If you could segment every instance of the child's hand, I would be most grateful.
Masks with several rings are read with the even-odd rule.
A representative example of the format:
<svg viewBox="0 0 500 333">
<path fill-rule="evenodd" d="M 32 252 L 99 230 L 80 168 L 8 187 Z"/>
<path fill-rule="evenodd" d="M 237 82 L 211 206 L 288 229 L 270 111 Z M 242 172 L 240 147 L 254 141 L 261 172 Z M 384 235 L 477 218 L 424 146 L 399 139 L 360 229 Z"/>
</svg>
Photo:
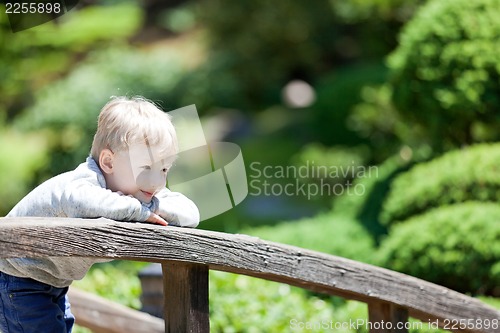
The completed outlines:
<svg viewBox="0 0 500 333">
<path fill-rule="evenodd" d="M 145 222 L 154 223 L 152 224 L 157 224 L 165 226 L 169 225 L 168 224 L 163 218 L 156 214 L 152 212 L 148 218 Z"/>
<path fill-rule="evenodd" d="M 167 226 L 168 224 L 166 220 L 162 217 L 152 212 L 151 212 L 148 218 L 145 222 Z M 127 196 L 133 198 L 135 198 L 131 195 L 127 195 L 120 191 L 117 191 L 116 193 L 122 196 Z"/>
</svg>

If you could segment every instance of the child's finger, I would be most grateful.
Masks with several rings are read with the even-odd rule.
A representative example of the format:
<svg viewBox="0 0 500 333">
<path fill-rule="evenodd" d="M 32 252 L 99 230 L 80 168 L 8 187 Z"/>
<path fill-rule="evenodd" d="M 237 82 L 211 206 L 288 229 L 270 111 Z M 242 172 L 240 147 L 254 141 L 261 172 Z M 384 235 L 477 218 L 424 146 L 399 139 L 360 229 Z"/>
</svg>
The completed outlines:
<svg viewBox="0 0 500 333">
<path fill-rule="evenodd" d="M 168 224 L 163 218 L 156 214 L 152 213 L 151 213 L 147 221 L 146 219 L 146 222 L 148 222 L 165 226 L 169 225 Z"/>
</svg>

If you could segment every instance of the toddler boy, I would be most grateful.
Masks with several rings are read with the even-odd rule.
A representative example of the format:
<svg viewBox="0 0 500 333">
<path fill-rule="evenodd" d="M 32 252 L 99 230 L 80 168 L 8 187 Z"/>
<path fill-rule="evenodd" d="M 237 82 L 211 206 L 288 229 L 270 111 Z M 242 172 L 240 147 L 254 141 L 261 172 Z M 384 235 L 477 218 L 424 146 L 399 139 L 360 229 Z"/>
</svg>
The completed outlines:
<svg viewBox="0 0 500 333">
<path fill-rule="evenodd" d="M 24 216 L 55 217 L 94 218 L 102 217 L 122 221 L 135 221 L 195 228 L 199 222 L 199 211 L 193 202 L 181 194 L 166 189 L 166 176 L 178 153 L 176 133 L 168 114 L 160 110 L 151 102 L 143 98 L 116 97 L 106 104 L 99 115 L 97 132 L 94 137 L 90 156 L 74 170 L 54 177 L 41 184 L 20 201 L 6 217 Z M 66 295 L 71 281 L 83 278 L 91 265 L 99 260 L 88 258 L 67 258 L 60 257 L 40 259 L 28 258 L 0 259 L 0 333 L 30 332 L 37 333 L 61 333 L 71 332 L 74 321 Z"/>
</svg>

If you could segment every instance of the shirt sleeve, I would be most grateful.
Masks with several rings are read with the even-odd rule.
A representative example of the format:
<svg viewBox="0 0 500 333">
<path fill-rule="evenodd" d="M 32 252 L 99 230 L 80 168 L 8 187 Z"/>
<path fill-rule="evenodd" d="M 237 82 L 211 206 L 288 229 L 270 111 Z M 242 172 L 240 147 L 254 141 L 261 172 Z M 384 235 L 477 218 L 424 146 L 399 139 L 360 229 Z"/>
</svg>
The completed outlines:
<svg viewBox="0 0 500 333">
<path fill-rule="evenodd" d="M 120 221 L 134 221 L 143 222 L 147 220 L 151 213 L 150 206 L 157 206 L 153 205 L 142 204 L 138 199 L 122 195 L 94 184 L 85 179 L 78 179 L 68 184 L 65 189 L 62 195 L 61 200 L 62 211 L 69 217 L 82 218 L 95 218 L 102 217 Z"/>
<path fill-rule="evenodd" d="M 164 218 L 170 225 L 176 226 L 193 228 L 197 227 L 200 221 L 200 214 L 198 208 L 194 203 L 194 202 L 182 194 L 177 192 L 173 192 L 166 188 L 155 194 L 159 201 L 159 206 L 157 214 Z"/>
</svg>

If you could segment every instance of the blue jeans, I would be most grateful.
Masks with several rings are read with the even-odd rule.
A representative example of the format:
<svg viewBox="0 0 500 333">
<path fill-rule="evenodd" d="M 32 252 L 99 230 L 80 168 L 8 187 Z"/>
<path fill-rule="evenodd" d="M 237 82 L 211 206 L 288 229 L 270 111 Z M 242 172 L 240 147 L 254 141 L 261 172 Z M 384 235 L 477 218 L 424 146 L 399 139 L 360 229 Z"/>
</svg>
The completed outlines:
<svg viewBox="0 0 500 333">
<path fill-rule="evenodd" d="M 70 333 L 74 323 L 74 317 L 71 312 L 69 303 L 67 299 L 67 295 L 68 288 L 58 288 L 27 278 L 22 278 L 16 277 L 0 272 L 0 333 Z"/>
</svg>

